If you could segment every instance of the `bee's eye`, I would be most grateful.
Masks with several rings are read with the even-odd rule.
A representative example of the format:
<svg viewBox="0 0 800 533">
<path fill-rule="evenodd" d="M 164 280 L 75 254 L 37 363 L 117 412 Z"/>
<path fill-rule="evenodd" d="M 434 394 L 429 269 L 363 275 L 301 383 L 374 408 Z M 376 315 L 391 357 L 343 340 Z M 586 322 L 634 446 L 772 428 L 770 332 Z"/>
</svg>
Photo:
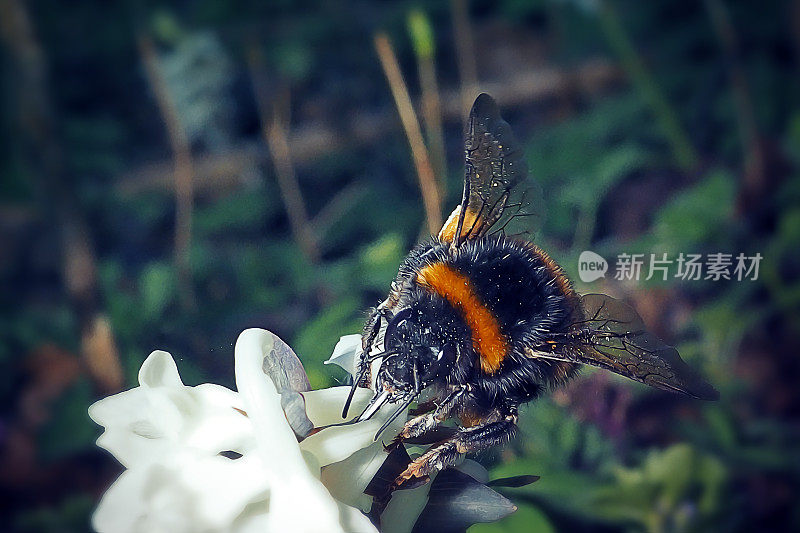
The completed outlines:
<svg viewBox="0 0 800 533">
<path fill-rule="evenodd" d="M 455 346 L 451 344 L 446 344 L 442 349 L 439 354 L 439 359 L 442 364 L 452 364 L 456 362 L 457 351 Z"/>
<path fill-rule="evenodd" d="M 426 369 L 425 373 L 422 377 L 423 382 L 429 380 L 435 377 L 440 370 L 455 362 L 455 347 L 451 345 L 445 345 L 443 348 L 431 347 L 430 350 L 433 357 Z"/>
<path fill-rule="evenodd" d="M 412 314 L 411 308 L 407 308 L 400 311 L 389 320 L 384 337 L 384 344 L 386 349 L 390 349 L 390 347 L 396 346 L 398 343 L 397 334 L 398 326 L 409 318 Z"/>
</svg>

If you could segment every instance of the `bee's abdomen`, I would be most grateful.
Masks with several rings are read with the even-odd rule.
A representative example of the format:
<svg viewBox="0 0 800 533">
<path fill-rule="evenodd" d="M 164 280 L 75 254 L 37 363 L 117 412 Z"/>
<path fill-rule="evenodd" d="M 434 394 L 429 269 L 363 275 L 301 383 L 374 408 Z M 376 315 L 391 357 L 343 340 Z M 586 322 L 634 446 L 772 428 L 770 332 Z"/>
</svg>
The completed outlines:
<svg viewBox="0 0 800 533">
<path fill-rule="evenodd" d="M 528 337 L 564 329 L 571 323 L 576 300 L 576 296 L 569 281 L 558 266 L 546 253 L 529 243 L 501 237 L 492 239 L 483 239 L 469 243 L 454 259 L 453 266 L 468 276 L 481 299 L 492 312 L 506 335 L 512 338 L 522 334 Z"/>
</svg>

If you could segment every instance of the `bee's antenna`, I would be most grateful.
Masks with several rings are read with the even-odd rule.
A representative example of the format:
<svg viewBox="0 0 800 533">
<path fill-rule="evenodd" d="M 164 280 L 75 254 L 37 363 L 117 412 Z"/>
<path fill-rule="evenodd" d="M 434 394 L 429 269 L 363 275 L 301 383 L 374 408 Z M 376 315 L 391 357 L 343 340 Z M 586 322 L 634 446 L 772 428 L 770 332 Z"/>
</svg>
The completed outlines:
<svg viewBox="0 0 800 533">
<path fill-rule="evenodd" d="M 417 392 L 412 392 L 407 398 L 394 412 L 384 423 L 374 436 L 374 441 L 377 441 L 381 433 L 412 403 L 417 396 Z"/>
<path fill-rule="evenodd" d="M 342 414 L 342 418 L 346 418 L 352 401 L 356 390 L 360 381 L 361 381 L 366 373 L 367 366 L 365 363 L 354 378 L 351 388 L 346 401 L 343 408 Z"/>
<path fill-rule="evenodd" d="M 343 422 L 339 423 L 334 423 L 322 426 L 314 428 L 319 431 L 333 427 L 347 426 L 355 424 L 359 422 L 358 417 L 354 417 L 354 418 L 348 421 Z"/>
<path fill-rule="evenodd" d="M 372 362 L 377 359 L 383 357 L 389 358 L 390 356 L 394 356 L 399 354 L 400 352 L 396 350 L 388 350 L 386 351 L 377 353 L 369 355 L 367 359 L 366 358 L 367 362 Z"/>
<path fill-rule="evenodd" d="M 414 382 L 414 390 L 410 392 L 405 400 L 386 421 L 377 432 L 374 437 L 374 441 L 377 441 L 379 436 L 415 399 L 420 393 L 421 389 L 421 385 L 418 368 L 416 359 L 413 361 L 412 373 Z"/>
<path fill-rule="evenodd" d="M 395 350 L 389 350 L 377 353 L 370 355 L 365 359 L 365 363 L 358 373 L 355 377 L 349 394 L 342 412 L 342 418 L 346 418 L 358 384 L 363 378 L 366 372 L 369 367 L 368 364 L 379 358 L 396 356 L 399 352 Z"/>
<path fill-rule="evenodd" d="M 326 429 L 330 427 L 334 427 L 345 426 L 354 424 L 371 419 L 374 415 L 389 399 L 390 395 L 388 391 L 383 391 L 375 394 L 361 414 L 348 421 L 339 423 L 335 423 L 319 427 L 318 429 Z M 349 408 L 349 398 L 348 403 L 345 408 Z"/>
<path fill-rule="evenodd" d="M 374 414 L 389 400 L 390 393 L 387 390 L 375 395 L 364 410 L 355 420 L 358 422 L 371 419 Z"/>
</svg>

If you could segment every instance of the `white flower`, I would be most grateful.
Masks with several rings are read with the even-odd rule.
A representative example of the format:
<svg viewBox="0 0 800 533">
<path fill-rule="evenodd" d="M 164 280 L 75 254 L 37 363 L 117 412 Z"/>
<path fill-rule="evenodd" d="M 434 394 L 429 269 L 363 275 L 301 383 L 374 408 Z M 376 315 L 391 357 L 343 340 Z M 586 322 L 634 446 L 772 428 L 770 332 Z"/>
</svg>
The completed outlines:
<svg viewBox="0 0 800 533">
<path fill-rule="evenodd" d="M 368 510 L 372 501 L 363 491 L 387 456 L 381 441 L 373 442 L 373 437 L 393 409 L 379 411 L 370 421 L 318 430 L 299 443 L 281 407 L 281 396 L 261 369 L 278 337 L 265 330 L 251 329 L 242 332 L 235 346 L 236 392 L 211 383 L 189 388 L 182 383 L 175 362 L 167 352 L 155 351 L 145 360 L 139 373 L 139 387 L 96 402 L 88 409 L 91 418 L 106 429 L 97 444 L 110 452 L 127 468 L 104 495 L 94 515 L 93 527 L 101 532 L 290 532 L 376 531 L 373 525 L 360 511 Z M 316 391 L 302 392 L 307 417 L 315 428 L 342 421 L 340 412 L 350 387 L 337 387 Z M 370 390 L 358 389 L 350 412 L 359 413 L 371 396 Z M 345 337 L 337 347 L 338 354 L 358 351 L 352 338 Z M 406 417 L 398 417 L 384 433 L 389 436 L 397 433 Z M 419 512 L 408 514 L 409 530 Z"/>
</svg>

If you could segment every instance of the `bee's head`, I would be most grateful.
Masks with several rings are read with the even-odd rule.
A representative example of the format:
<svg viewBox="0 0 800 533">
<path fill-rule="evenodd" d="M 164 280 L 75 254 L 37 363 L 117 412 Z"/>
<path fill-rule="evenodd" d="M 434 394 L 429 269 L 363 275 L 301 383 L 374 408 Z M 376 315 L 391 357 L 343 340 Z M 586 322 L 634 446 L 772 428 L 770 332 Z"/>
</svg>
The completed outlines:
<svg viewBox="0 0 800 533">
<path fill-rule="evenodd" d="M 410 307 L 400 311 L 389 320 L 384 336 L 384 350 L 386 354 L 378 374 L 378 390 L 395 391 L 400 395 L 416 392 L 434 382 L 438 376 L 444 373 L 455 360 L 455 345 L 441 338 L 429 324 L 425 324 L 423 313 Z"/>
<path fill-rule="evenodd" d="M 386 427 L 417 398 L 421 391 L 449 372 L 456 360 L 456 344 L 443 334 L 441 329 L 435 322 L 425 319 L 426 312 L 410 307 L 398 312 L 387 321 L 383 337 L 384 351 L 374 355 L 382 358 L 376 378 L 375 394 L 363 412 L 348 424 L 370 419 L 386 403 L 396 403 L 400 404 L 375 435 L 375 440 Z M 346 417 L 349 406 L 358 383 L 363 375 L 363 370 L 355 379 L 341 416 Z"/>
</svg>

